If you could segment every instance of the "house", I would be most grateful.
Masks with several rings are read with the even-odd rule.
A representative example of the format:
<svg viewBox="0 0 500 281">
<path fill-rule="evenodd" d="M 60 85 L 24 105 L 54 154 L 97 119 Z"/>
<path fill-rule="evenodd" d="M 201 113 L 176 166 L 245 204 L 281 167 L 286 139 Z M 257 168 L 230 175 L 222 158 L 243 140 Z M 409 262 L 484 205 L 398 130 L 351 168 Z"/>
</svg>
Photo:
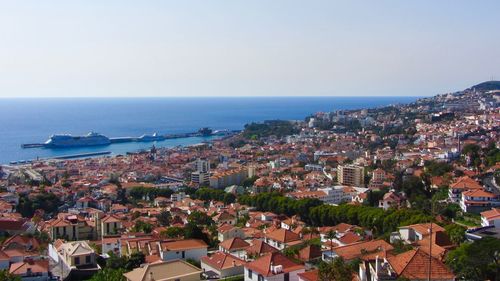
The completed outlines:
<svg viewBox="0 0 500 281">
<path fill-rule="evenodd" d="M 218 228 L 218 240 L 222 242 L 229 239 L 238 237 L 239 238 L 245 238 L 245 234 L 243 230 L 239 227 L 234 226 L 229 224 L 224 224 Z"/>
<path fill-rule="evenodd" d="M 226 253 L 229 253 L 237 257 L 242 259 L 246 259 L 246 250 L 250 245 L 249 243 L 242 239 L 238 237 L 236 237 L 224 241 L 219 244 L 219 251 Z"/>
<path fill-rule="evenodd" d="M 33 223 L 26 219 L 1 218 L 0 221 L 0 235 L 5 235 L 6 234 L 10 235 L 23 234 L 29 233 L 33 234 L 35 232 L 36 228 Z"/>
<path fill-rule="evenodd" d="M 420 223 L 422 224 L 417 224 L 406 226 L 399 227 L 399 234 L 395 236 L 391 236 L 391 242 L 396 239 L 400 239 L 409 244 L 422 240 L 426 237 L 430 235 L 430 231 L 431 225 L 430 223 Z M 437 231 L 445 232 L 444 228 L 436 224 L 432 224 L 432 232 L 439 232 Z"/>
<path fill-rule="evenodd" d="M 286 229 L 282 228 L 280 228 L 265 234 L 264 241 L 273 247 L 277 249 L 282 250 L 290 246 L 295 245 L 302 243 L 302 241 L 300 235 L 296 233 Z"/>
<path fill-rule="evenodd" d="M 467 176 L 465 176 L 458 179 L 454 183 L 450 185 L 449 190 L 449 198 L 451 202 L 459 203 L 462 197 L 462 192 L 469 190 L 478 190 L 483 189 L 482 184 L 481 186 L 478 182 Z"/>
<path fill-rule="evenodd" d="M 201 280 L 200 275 L 203 271 L 201 269 L 182 260 L 173 260 L 169 261 L 166 261 L 149 264 L 147 264 L 142 267 L 137 268 L 129 272 L 123 274 L 127 281 L 148 281 L 152 280 L 181 281 L 197 281 Z"/>
<path fill-rule="evenodd" d="M 385 241 L 381 239 L 378 240 L 364 241 L 351 244 L 350 245 L 334 247 L 332 250 L 323 251 L 323 261 L 330 261 L 332 258 L 341 257 L 346 261 L 351 261 L 358 258 L 365 259 L 369 259 L 374 257 L 378 255 L 381 256 L 385 255 L 386 252 L 392 250 L 393 246 Z"/>
<path fill-rule="evenodd" d="M 279 250 L 273 247 L 261 240 L 254 239 L 256 240 L 251 241 L 251 246 L 246 249 L 247 257 L 259 257 L 265 254 L 270 253 L 279 252 Z"/>
<path fill-rule="evenodd" d="M 493 226 L 496 228 L 500 228 L 500 208 L 494 208 L 492 209 L 487 211 L 481 212 L 481 225 L 485 227 L 488 226 Z"/>
<path fill-rule="evenodd" d="M 424 239 L 417 241 L 417 244 L 421 250 L 427 254 L 429 254 L 438 259 L 443 260 L 448 252 L 456 247 L 450 240 L 447 234 L 443 231 L 433 231 L 432 235 L 427 235 Z"/>
<path fill-rule="evenodd" d="M 397 255 L 391 255 L 384 258 L 377 257 L 372 261 L 368 263 L 361 263 L 359 269 L 359 277 L 360 281 L 374 281 L 403 279 L 410 280 L 434 280 L 451 281 L 455 280 L 455 276 L 451 271 L 444 263 L 437 259 L 430 256 L 417 248 Z"/>
<path fill-rule="evenodd" d="M 91 225 L 82 217 L 74 214 L 60 213 L 57 217 L 51 220 L 47 221 L 46 228 L 52 240 L 60 239 L 71 240 L 77 240 L 94 239 L 95 227 Z"/>
<path fill-rule="evenodd" d="M 462 197 L 460 201 L 460 205 L 461 209 L 465 212 L 479 213 L 483 211 L 491 209 L 493 207 L 500 206 L 500 201 L 498 200 L 498 196 L 492 193 L 482 189 L 476 189 L 472 190 L 469 190 L 462 192 Z"/>
<path fill-rule="evenodd" d="M 160 249 L 160 257 L 165 261 L 169 261 L 177 259 L 192 259 L 196 261 L 200 261 L 201 257 L 206 256 L 207 252 L 208 245 L 202 240 L 196 239 L 185 239 L 187 240 L 168 241 L 164 241 L 158 242 Z"/>
<path fill-rule="evenodd" d="M 211 277 L 215 275 L 219 278 L 224 278 L 232 276 L 242 275 L 244 273 L 244 269 L 245 261 L 228 253 L 218 251 L 210 256 L 206 256 L 201 258 L 201 267 L 206 275 Z"/>
<path fill-rule="evenodd" d="M 301 273 L 298 274 L 299 280 L 300 281 L 318 281 L 319 279 L 319 270 L 315 269 L 317 270 L 313 270 Z"/>
<path fill-rule="evenodd" d="M 40 242 L 34 237 L 32 237 L 25 235 L 14 235 L 14 236 L 7 238 L 3 243 L 1 247 L 2 250 L 14 249 L 18 249 L 30 252 L 31 251 L 39 251 L 41 246 Z"/>
<path fill-rule="evenodd" d="M 321 247 L 314 245 L 309 245 L 305 247 L 301 249 L 300 249 L 297 255 L 297 258 L 303 262 L 312 262 L 321 259 L 322 255 Z"/>
<path fill-rule="evenodd" d="M 116 237 L 103 237 L 101 241 L 102 253 L 105 254 L 109 253 L 110 251 L 117 255 L 117 256 L 121 256 L 122 255 L 121 246 L 121 240 L 119 236 L 114 236 Z"/>
<path fill-rule="evenodd" d="M 101 237 L 105 237 L 118 234 L 118 230 L 122 228 L 122 224 L 121 220 L 117 217 L 115 215 L 111 214 L 106 216 L 100 220 L 101 222 Z"/>
<path fill-rule="evenodd" d="M 60 259 L 69 269 L 82 267 L 87 268 L 93 268 L 98 267 L 96 260 L 96 254 L 93 248 L 89 245 L 87 241 L 79 241 L 65 242 L 61 240 L 58 240 L 49 246 L 49 256 L 53 257 L 56 261 Z M 58 257 L 54 258 L 54 254 L 58 254 Z M 54 253 L 53 251 L 57 251 Z"/>
<path fill-rule="evenodd" d="M 30 260 L 28 261 L 24 261 L 18 262 L 11 264 L 9 269 L 9 273 L 15 276 L 19 277 L 24 281 L 44 281 L 49 280 L 49 260 Z"/>
<path fill-rule="evenodd" d="M 235 225 L 236 223 L 236 217 L 226 211 L 222 211 L 224 212 L 221 212 L 212 218 L 218 225 L 224 224 Z"/>
<path fill-rule="evenodd" d="M 244 280 L 247 281 L 298 281 L 299 279 L 298 274 L 305 271 L 305 266 L 297 263 L 291 260 L 281 253 L 277 252 L 275 253 L 269 253 L 245 265 Z"/>
<path fill-rule="evenodd" d="M 379 200 L 379 208 L 384 208 L 382 209 L 386 210 L 390 208 L 398 208 L 402 206 L 405 202 L 406 201 L 403 196 L 399 195 L 394 191 L 390 191 L 386 193 L 385 193 L 382 200 Z"/>
</svg>

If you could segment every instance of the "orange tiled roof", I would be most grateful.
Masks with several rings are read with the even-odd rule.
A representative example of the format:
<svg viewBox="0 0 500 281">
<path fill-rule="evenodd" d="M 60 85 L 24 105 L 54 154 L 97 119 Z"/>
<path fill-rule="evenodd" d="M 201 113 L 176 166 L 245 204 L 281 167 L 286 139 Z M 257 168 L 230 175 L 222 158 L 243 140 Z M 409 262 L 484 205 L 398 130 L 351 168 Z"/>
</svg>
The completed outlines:
<svg viewBox="0 0 500 281">
<path fill-rule="evenodd" d="M 297 234 L 289 230 L 282 228 L 280 228 L 269 233 L 265 234 L 266 237 L 273 240 L 278 241 L 282 243 L 287 243 L 300 240 L 300 235 Z"/>
<path fill-rule="evenodd" d="M 250 246 L 250 244 L 242 239 L 238 237 L 234 237 L 236 238 L 226 239 L 218 245 L 227 250 L 237 250 L 244 249 Z"/>
<path fill-rule="evenodd" d="M 270 245 L 261 240 L 258 240 L 256 239 L 252 241 L 252 245 L 246 249 L 247 253 L 250 254 L 254 254 L 259 255 L 267 253 L 278 252 L 278 250 Z"/>
<path fill-rule="evenodd" d="M 239 266 L 243 266 L 246 262 L 230 254 L 218 251 L 213 254 L 213 255 L 209 256 L 205 256 L 201 258 L 201 261 L 209 265 L 214 268 L 221 270 L 222 270 Z"/>
<path fill-rule="evenodd" d="M 392 245 L 381 239 L 375 240 L 359 242 L 348 245 L 333 248 L 333 251 L 339 256 L 347 260 L 352 260 L 356 258 L 361 257 L 366 258 L 364 259 L 375 257 L 375 255 L 380 255 L 380 254 L 393 249 Z"/>
<path fill-rule="evenodd" d="M 303 265 L 296 263 L 278 251 L 274 253 L 270 253 L 263 256 L 259 258 L 254 261 L 247 263 L 246 267 L 264 276 L 272 276 L 276 274 L 271 270 L 271 265 L 275 266 L 280 265 L 282 266 L 282 273 L 286 273 L 298 270 L 304 269 Z"/>
<path fill-rule="evenodd" d="M 387 259 L 391 266 L 399 276 L 402 276 L 412 280 L 416 279 L 421 280 L 428 279 L 428 276 L 429 263 L 431 259 L 431 279 L 436 280 L 449 280 L 455 278 L 454 274 L 440 261 L 433 257 L 429 260 L 429 255 L 418 249 L 414 250 L 411 250 L 395 256 L 388 257 Z"/>
<path fill-rule="evenodd" d="M 481 212 L 481 216 L 488 220 L 495 219 L 500 219 L 500 208 L 494 208 L 492 209 L 487 211 Z"/>
<path fill-rule="evenodd" d="M 187 240 L 169 241 L 165 241 L 161 242 L 161 248 L 165 251 L 187 250 L 187 249 L 208 248 L 208 246 L 203 240 L 195 239 L 185 239 Z"/>
</svg>

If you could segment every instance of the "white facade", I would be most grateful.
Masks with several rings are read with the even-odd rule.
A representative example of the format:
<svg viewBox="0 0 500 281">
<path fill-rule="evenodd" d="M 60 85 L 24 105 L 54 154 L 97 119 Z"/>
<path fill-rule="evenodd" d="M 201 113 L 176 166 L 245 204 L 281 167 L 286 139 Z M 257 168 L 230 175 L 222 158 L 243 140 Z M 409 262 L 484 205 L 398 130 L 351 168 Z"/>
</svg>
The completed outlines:
<svg viewBox="0 0 500 281">
<path fill-rule="evenodd" d="M 163 251 L 163 249 L 160 253 L 162 260 L 167 261 L 178 259 L 186 260 L 187 259 L 192 259 L 196 261 L 200 261 L 201 257 L 206 256 L 207 254 L 207 248 L 199 248 L 195 249 L 190 249 L 174 251 Z"/>
<path fill-rule="evenodd" d="M 243 265 L 237 266 L 235 266 L 231 268 L 221 269 L 217 269 L 202 261 L 201 262 L 201 267 L 205 273 L 205 271 L 212 271 L 219 275 L 220 279 L 232 276 L 241 275 L 244 273 L 244 267 Z"/>
<path fill-rule="evenodd" d="M 248 269 L 249 268 L 245 267 L 244 278 L 245 281 L 284 281 L 285 279 L 285 274 L 287 274 L 289 278 L 288 280 L 291 281 L 299 281 L 298 273 L 302 273 L 306 270 L 302 269 L 298 270 L 287 273 L 276 274 L 271 276 L 263 276 L 258 273 Z"/>
</svg>

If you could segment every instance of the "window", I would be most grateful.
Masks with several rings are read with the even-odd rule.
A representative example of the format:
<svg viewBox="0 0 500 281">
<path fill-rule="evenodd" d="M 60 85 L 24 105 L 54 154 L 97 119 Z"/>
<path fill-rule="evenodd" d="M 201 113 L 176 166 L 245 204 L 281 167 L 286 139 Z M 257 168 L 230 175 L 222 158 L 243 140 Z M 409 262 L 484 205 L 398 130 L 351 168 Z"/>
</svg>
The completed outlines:
<svg viewBox="0 0 500 281">
<path fill-rule="evenodd" d="M 252 278 L 252 270 L 248 269 L 248 278 Z"/>
<path fill-rule="evenodd" d="M 85 260 L 87 264 L 91 263 L 91 256 L 89 255 L 88 254 L 85 258 Z"/>
<path fill-rule="evenodd" d="M 258 281 L 264 281 L 264 277 L 260 274 L 258 276 Z"/>
<path fill-rule="evenodd" d="M 185 251 L 182 251 L 182 258 L 185 258 Z"/>
<path fill-rule="evenodd" d="M 289 281 L 290 280 L 289 275 L 289 273 L 285 273 L 284 276 L 284 281 Z"/>
<path fill-rule="evenodd" d="M 79 257 L 75 257 L 74 259 L 75 263 L 75 265 L 79 265 L 80 263 L 80 258 Z"/>
</svg>

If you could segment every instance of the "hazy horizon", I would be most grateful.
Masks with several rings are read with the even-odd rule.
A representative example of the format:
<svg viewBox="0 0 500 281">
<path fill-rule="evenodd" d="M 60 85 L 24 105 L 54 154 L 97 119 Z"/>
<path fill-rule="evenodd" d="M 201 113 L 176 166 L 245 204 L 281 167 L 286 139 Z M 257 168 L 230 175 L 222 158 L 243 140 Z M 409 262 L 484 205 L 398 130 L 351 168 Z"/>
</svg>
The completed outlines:
<svg viewBox="0 0 500 281">
<path fill-rule="evenodd" d="M 500 36 L 496 36 L 500 22 L 497 12 L 500 8 L 499 1 L 387 1 L 299 1 L 291 0 L 263 1 L 210 1 L 196 0 L 174 1 L 36 1 L 2 2 L 0 12 L 0 33 L 3 39 L 0 48 L 0 98 L 101 98 L 164 97 L 345 96 L 403 96 L 422 97 L 462 90 L 481 82 L 493 79 L 500 80 Z"/>
</svg>

